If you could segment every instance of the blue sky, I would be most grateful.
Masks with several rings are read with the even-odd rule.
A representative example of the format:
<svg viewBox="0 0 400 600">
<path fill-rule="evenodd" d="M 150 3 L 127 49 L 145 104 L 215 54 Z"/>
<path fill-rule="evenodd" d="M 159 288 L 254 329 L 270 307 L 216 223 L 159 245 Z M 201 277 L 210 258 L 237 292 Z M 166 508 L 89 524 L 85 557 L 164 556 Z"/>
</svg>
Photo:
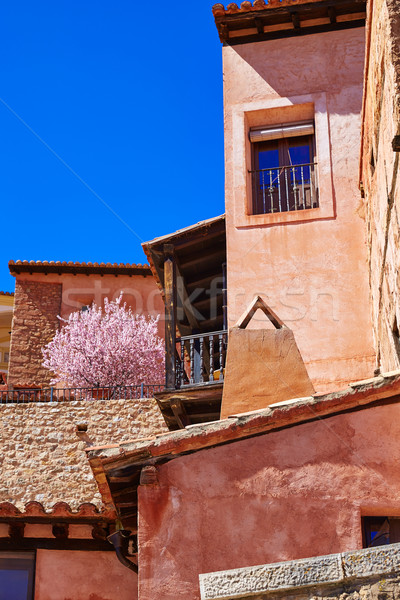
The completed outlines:
<svg viewBox="0 0 400 600">
<path fill-rule="evenodd" d="M 0 44 L 2 63 L 0 82 L 0 188 L 2 212 L 2 240 L 0 258 L 0 290 L 14 291 L 14 278 L 9 275 L 7 264 L 10 259 L 115 262 L 145 262 L 140 243 L 224 211 L 223 117 L 221 48 L 211 10 L 214 1 L 191 2 L 187 1 L 89 0 L 48 0 L 11 2 L 7 0 L 0 7 Z"/>
</svg>

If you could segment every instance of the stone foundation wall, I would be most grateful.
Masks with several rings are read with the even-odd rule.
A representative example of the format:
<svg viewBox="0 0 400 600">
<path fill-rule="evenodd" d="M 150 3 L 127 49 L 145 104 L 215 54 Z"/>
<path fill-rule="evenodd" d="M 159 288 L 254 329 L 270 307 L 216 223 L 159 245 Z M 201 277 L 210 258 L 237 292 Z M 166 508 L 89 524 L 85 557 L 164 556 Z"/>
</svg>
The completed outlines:
<svg viewBox="0 0 400 600">
<path fill-rule="evenodd" d="M 13 385 L 19 385 L 32 387 L 49 385 L 51 378 L 50 372 L 42 366 L 42 349 L 54 336 L 59 327 L 59 321 L 57 317 L 60 313 L 62 293 L 62 284 L 34 282 L 30 281 L 16 281 L 14 309 L 10 352 L 8 384 Z"/>
<path fill-rule="evenodd" d="M 42 503 L 46 510 L 59 501 L 66 502 L 74 509 L 84 502 L 91 502 L 100 507 L 101 500 L 84 450 L 87 444 L 102 445 L 146 437 L 168 431 L 155 400 L 145 398 L 138 400 L 94 400 L 53 403 L 0 404 L 0 502 L 7 501 L 22 509 L 27 502 L 35 500 Z M 87 424 L 87 433 L 76 434 L 77 424 Z"/>
<path fill-rule="evenodd" d="M 398 0 L 376 0 L 368 3 L 367 36 L 367 66 L 364 93 L 365 105 L 362 146 L 362 179 L 365 195 L 365 204 L 369 257 L 369 270 L 374 334 L 378 365 L 385 371 L 398 368 L 400 361 L 400 347 L 397 340 L 400 327 L 400 170 L 399 162 L 400 137 L 400 14 L 398 8 Z"/>
</svg>

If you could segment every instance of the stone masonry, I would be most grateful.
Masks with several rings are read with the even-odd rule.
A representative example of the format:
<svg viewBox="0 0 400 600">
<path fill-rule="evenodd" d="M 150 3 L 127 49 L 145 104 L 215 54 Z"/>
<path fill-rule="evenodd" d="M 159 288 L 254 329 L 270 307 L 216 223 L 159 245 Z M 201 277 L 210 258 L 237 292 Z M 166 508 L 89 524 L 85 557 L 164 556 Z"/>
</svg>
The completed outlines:
<svg viewBox="0 0 400 600">
<path fill-rule="evenodd" d="M 243 600 L 252 598 L 254 600 L 277 600 L 283 598 L 289 600 L 400 600 L 400 543 L 391 545 L 311 558 L 237 569 L 200 575 L 201 600 Z"/>
<path fill-rule="evenodd" d="M 365 104 L 363 124 L 361 175 L 365 196 L 364 206 L 367 226 L 370 282 L 374 333 L 378 365 L 385 370 L 397 369 L 400 362 L 400 344 L 399 340 L 400 322 L 400 169 L 399 161 L 400 141 L 400 17 L 398 0 L 375 0 L 367 3 L 368 14 L 367 23 L 367 56 L 364 95 Z"/>
<path fill-rule="evenodd" d="M 151 436 L 168 431 L 155 400 L 143 398 L 138 400 L 90 400 L 17 404 L 0 404 L 0 472 L 0 502 L 7 501 L 22 509 L 27 502 L 35 500 L 42 503 L 45 509 L 49 509 L 58 501 L 65 501 L 75 510 L 82 502 L 91 502 L 100 507 L 101 499 L 84 450 L 88 444 L 101 445 Z M 82 433 L 76 431 L 78 423 L 87 425 L 87 431 Z"/>
<path fill-rule="evenodd" d="M 41 350 L 53 337 L 59 326 L 59 321 L 57 317 L 60 313 L 62 288 L 61 284 L 35 282 L 31 281 L 16 281 L 15 299 L 10 350 L 9 372 L 8 383 L 12 385 L 35 387 L 39 385 L 49 385 L 51 378 L 51 373 L 42 366 L 42 354 Z"/>
</svg>

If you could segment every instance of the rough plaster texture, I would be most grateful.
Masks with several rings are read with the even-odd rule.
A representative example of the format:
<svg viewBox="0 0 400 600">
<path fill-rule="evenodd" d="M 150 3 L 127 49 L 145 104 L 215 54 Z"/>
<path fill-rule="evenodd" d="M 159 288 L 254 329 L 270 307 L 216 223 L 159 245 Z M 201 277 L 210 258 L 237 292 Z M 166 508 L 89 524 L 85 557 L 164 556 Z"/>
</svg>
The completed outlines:
<svg viewBox="0 0 400 600">
<path fill-rule="evenodd" d="M 61 284 L 32 281 L 17 281 L 15 291 L 9 366 L 8 383 L 12 385 L 27 385 L 33 387 L 40 384 L 48 385 L 51 378 L 49 371 L 42 366 L 42 355 L 41 348 L 52 339 L 59 326 L 59 321 L 56 316 L 60 314 L 62 291 Z"/>
<path fill-rule="evenodd" d="M 350 381 L 371 376 L 376 365 L 369 305 L 368 275 L 364 223 L 358 212 L 360 201 L 358 177 L 363 70 L 365 49 L 364 28 L 349 30 L 223 47 L 224 76 L 225 158 L 228 291 L 228 314 L 230 327 L 234 324 L 257 293 L 292 330 L 316 391 L 330 391 L 344 387 Z M 288 222 L 288 215 L 272 215 L 250 216 L 251 188 L 248 172 L 251 167 L 251 151 L 248 133 L 250 127 L 302 120 L 315 118 L 318 169 L 320 188 L 320 209 L 313 209 L 296 222 Z M 258 327 L 265 327 L 264 320 L 260 320 Z M 258 326 L 255 317 L 251 325 Z"/>
<path fill-rule="evenodd" d="M 362 547 L 361 515 L 383 515 L 400 516 L 398 497 L 400 486 L 400 470 L 397 458 L 400 451 L 400 404 L 385 404 L 321 419 L 178 458 L 157 467 L 159 485 L 139 486 L 139 563 L 141 567 L 139 582 L 141 600 L 153 600 L 156 596 L 168 600 L 199 600 L 198 574 L 348 551 Z"/>
<path fill-rule="evenodd" d="M 119 563 L 114 552 L 99 552 L 38 550 L 36 560 L 35 585 L 35 600 L 137 600 L 137 575 Z"/>
<path fill-rule="evenodd" d="M 386 371 L 399 366 L 399 350 L 392 332 L 395 327 L 395 319 L 400 328 L 400 176 L 399 153 L 393 150 L 392 143 L 395 136 L 400 134 L 400 16 L 398 0 L 375 0 L 368 3 L 367 38 L 369 49 L 364 93 L 365 97 L 365 107 L 363 124 L 364 132 L 362 143 L 362 180 L 365 192 L 365 199 L 364 203 L 368 236 L 369 266 L 374 333 L 378 364 Z"/>
<path fill-rule="evenodd" d="M 144 437 L 167 431 L 165 424 L 154 398 L 137 400 L 77 401 L 54 403 L 32 403 L 13 405 L 0 404 L 0 501 L 9 501 L 21 509 L 28 501 L 37 500 L 48 509 L 57 501 L 65 501 L 74 509 L 84 502 L 92 502 L 100 507 L 101 500 L 84 450 L 88 442 L 96 445 Z M 76 434 L 76 426 L 81 423 L 87 423 L 87 433 Z"/>
<path fill-rule="evenodd" d="M 278 591 L 283 591 L 294 594 L 296 589 L 309 587 L 345 584 L 354 579 L 369 579 L 377 575 L 391 575 L 397 573 L 400 567 L 400 544 L 392 545 L 312 558 L 221 572 L 200 575 L 201 600 L 228 600 L 232 598 L 250 598 L 261 594 L 266 597 Z M 400 596 L 400 588 L 396 580 L 397 595 Z"/>
<path fill-rule="evenodd" d="M 230 415 L 263 408 L 271 404 L 292 398 L 298 398 L 312 395 L 315 391 L 308 376 L 305 366 L 299 351 L 292 331 L 286 328 L 253 330 L 249 329 L 232 328 L 229 333 L 225 378 L 221 410 L 221 418 L 225 418 Z"/>
<path fill-rule="evenodd" d="M 78 310 L 84 305 L 90 305 L 93 301 L 99 305 L 104 304 L 104 298 L 115 299 L 124 291 L 124 300 L 135 313 L 147 316 L 161 317 L 158 330 L 159 336 L 164 337 L 164 307 L 161 294 L 152 276 L 105 275 L 63 274 L 23 274 L 16 276 L 14 321 L 13 319 L 9 375 L 9 384 L 34 387 L 38 385 L 48 386 L 52 375 L 41 366 L 42 360 L 41 348 L 51 340 L 60 324 L 58 316 L 67 319 L 71 312 Z"/>
</svg>

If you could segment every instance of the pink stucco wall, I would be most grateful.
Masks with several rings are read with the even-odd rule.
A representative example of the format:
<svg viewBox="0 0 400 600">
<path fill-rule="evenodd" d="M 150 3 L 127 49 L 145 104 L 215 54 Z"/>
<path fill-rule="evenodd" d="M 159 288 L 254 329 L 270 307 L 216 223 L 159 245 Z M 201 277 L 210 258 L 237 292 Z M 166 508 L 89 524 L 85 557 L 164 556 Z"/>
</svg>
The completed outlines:
<svg viewBox="0 0 400 600">
<path fill-rule="evenodd" d="M 70 313 L 81 308 L 83 304 L 89 305 L 94 301 L 98 304 L 102 304 L 105 297 L 116 299 L 122 290 L 124 294 L 123 299 L 132 309 L 135 313 L 155 316 L 164 314 L 164 305 L 160 291 L 152 275 L 135 275 L 131 276 L 125 275 L 103 275 L 93 274 L 88 276 L 84 274 L 75 275 L 67 273 L 61 275 L 53 274 L 31 274 L 24 273 L 16 276 L 16 280 L 31 281 L 62 284 L 61 316 L 66 319 Z"/>
<path fill-rule="evenodd" d="M 379 515 L 400 516 L 400 469 L 397 458 L 400 451 L 400 404 L 386 404 L 315 421 L 181 457 L 158 467 L 159 486 L 139 486 L 139 596 L 141 600 L 197 600 L 199 596 L 198 574 L 202 573 L 326 554 L 360 548 L 362 544 L 361 515 Z"/>
<path fill-rule="evenodd" d="M 315 388 L 320 392 L 344 387 L 351 380 L 372 376 L 375 362 L 369 306 L 367 256 L 363 221 L 359 213 L 358 170 L 364 53 L 364 28 L 291 38 L 223 47 L 225 128 L 228 291 L 228 312 L 230 325 L 234 324 L 257 293 L 261 295 L 285 323 L 292 329 Z M 314 118 L 320 194 L 320 208 L 293 213 L 251 216 L 250 150 L 249 127 L 305 120 Z"/>
<path fill-rule="evenodd" d="M 66 320 L 72 311 L 80 310 L 83 305 L 90 305 L 93 301 L 98 305 L 103 305 L 106 297 L 111 300 L 116 299 L 123 290 L 123 300 L 135 313 L 147 316 L 159 317 L 158 334 L 164 339 L 164 306 L 161 294 L 152 275 L 117 275 L 79 274 L 75 275 L 66 273 L 60 275 L 39 273 L 33 274 L 23 273 L 16 276 L 15 304 L 12 328 L 8 382 L 15 386 L 22 385 L 27 387 L 48 386 L 51 379 L 51 373 L 42 366 L 42 348 L 48 344 L 61 324 L 58 315 Z"/>
<path fill-rule="evenodd" d="M 36 560 L 35 587 L 34 600 L 137 600 L 137 575 L 119 563 L 114 552 L 99 552 L 43 550 L 38 550 Z"/>
</svg>

